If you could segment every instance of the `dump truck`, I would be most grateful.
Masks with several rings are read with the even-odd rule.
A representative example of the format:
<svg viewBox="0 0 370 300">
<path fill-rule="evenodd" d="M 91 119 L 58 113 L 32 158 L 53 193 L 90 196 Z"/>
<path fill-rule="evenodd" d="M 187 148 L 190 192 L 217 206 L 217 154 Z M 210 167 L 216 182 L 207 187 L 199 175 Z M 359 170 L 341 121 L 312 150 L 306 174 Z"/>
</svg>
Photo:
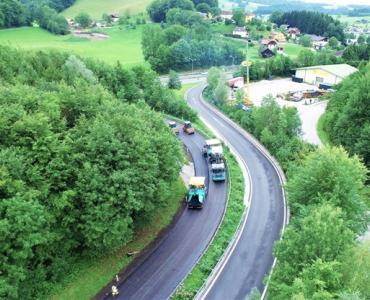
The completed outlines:
<svg viewBox="0 0 370 300">
<path fill-rule="evenodd" d="M 213 181 L 224 181 L 226 178 L 226 173 L 225 164 L 223 163 L 215 163 L 211 165 L 211 176 Z"/>
<path fill-rule="evenodd" d="M 202 208 L 205 202 L 207 194 L 207 189 L 205 185 L 205 177 L 201 177 L 197 176 L 199 177 L 194 177 L 190 178 L 189 186 L 189 190 L 186 199 L 186 201 L 188 208 Z"/>
<path fill-rule="evenodd" d="M 190 121 L 185 121 L 184 125 L 183 126 L 183 130 L 185 133 L 191 135 L 189 134 L 194 134 L 195 132 L 195 131 Z"/>
<path fill-rule="evenodd" d="M 210 140 L 206 140 L 202 150 L 204 158 L 205 157 L 209 157 L 211 154 L 211 148 L 216 146 L 220 146 L 222 145 L 220 140 L 218 139 L 208 139 Z"/>
<path fill-rule="evenodd" d="M 213 146 L 210 151 L 209 160 L 210 164 L 212 164 L 216 163 L 216 164 L 224 162 L 223 161 L 223 150 L 222 146 Z"/>
<path fill-rule="evenodd" d="M 178 129 L 177 125 L 175 121 L 170 121 L 169 124 L 169 126 L 176 135 L 180 134 L 179 133 L 179 127 Z"/>
</svg>

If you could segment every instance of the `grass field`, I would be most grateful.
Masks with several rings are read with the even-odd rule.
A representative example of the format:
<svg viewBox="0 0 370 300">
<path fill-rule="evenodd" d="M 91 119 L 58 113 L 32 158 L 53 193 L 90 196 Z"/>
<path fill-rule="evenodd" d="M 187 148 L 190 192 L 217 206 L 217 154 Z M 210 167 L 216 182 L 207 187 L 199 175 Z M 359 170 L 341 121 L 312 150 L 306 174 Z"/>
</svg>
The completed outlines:
<svg viewBox="0 0 370 300">
<path fill-rule="evenodd" d="M 132 66 L 138 64 L 144 63 L 144 60 L 141 49 L 141 39 L 142 27 L 138 26 L 136 30 L 130 29 L 121 29 L 117 26 L 112 28 L 103 30 L 110 36 L 107 40 L 93 41 L 83 38 L 78 38 L 71 35 L 63 36 L 54 35 L 42 29 L 26 27 L 12 29 L 0 30 L 0 44 L 14 46 L 21 49 L 32 50 L 59 49 L 58 50 L 71 52 L 86 57 L 91 57 L 113 64 L 119 61 L 126 66 Z"/>
<path fill-rule="evenodd" d="M 66 17 L 71 18 L 75 17 L 78 13 L 84 12 L 88 13 L 93 19 L 101 19 L 103 13 L 117 13 L 122 16 L 127 11 L 131 14 L 136 14 L 140 12 L 144 12 L 146 8 L 152 0 L 77 0 L 75 4 L 66 10 L 62 14 Z"/>
<path fill-rule="evenodd" d="M 370 16 L 355 17 L 340 15 L 334 15 L 333 17 L 343 23 L 346 23 L 350 25 L 356 25 L 362 27 L 370 27 Z M 368 23 L 367 24 L 360 22 L 358 22 L 362 20 L 367 20 Z"/>
<path fill-rule="evenodd" d="M 50 298 L 53 300 L 88 299 L 92 299 L 105 285 L 109 283 L 120 270 L 128 265 L 133 260 L 133 256 L 128 257 L 126 252 L 139 251 L 145 248 L 158 234 L 161 230 L 169 225 L 179 208 L 186 192 L 186 189 L 180 178 L 169 190 L 168 196 L 164 201 L 163 207 L 157 211 L 153 218 L 141 229 L 137 232 L 133 241 L 115 252 L 99 259 L 94 259 L 82 261 L 75 265 L 75 271 L 66 281 L 64 286 L 59 288 L 59 292 L 57 292 Z"/>
</svg>

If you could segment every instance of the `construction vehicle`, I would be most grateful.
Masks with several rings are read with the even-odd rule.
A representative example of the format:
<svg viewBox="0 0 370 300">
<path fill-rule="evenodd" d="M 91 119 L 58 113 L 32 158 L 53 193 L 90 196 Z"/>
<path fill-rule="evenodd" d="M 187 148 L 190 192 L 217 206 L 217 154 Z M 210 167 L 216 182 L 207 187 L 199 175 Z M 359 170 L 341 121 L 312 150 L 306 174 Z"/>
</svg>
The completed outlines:
<svg viewBox="0 0 370 300">
<path fill-rule="evenodd" d="M 185 121 L 183 128 L 183 130 L 185 133 L 191 135 L 189 134 L 194 134 L 195 132 L 195 131 L 190 121 Z"/>
<path fill-rule="evenodd" d="M 211 165 L 211 176 L 213 181 L 224 181 L 226 178 L 226 172 L 225 165 L 222 161 L 221 163 L 215 163 Z"/>
<path fill-rule="evenodd" d="M 186 199 L 186 201 L 188 208 L 202 208 L 205 202 L 207 194 L 207 189 L 205 185 L 205 177 L 201 177 L 197 176 L 199 177 L 194 177 L 190 178 L 189 186 L 189 190 Z"/>
<path fill-rule="evenodd" d="M 218 139 L 208 139 L 210 140 L 206 140 L 202 150 L 204 158 L 205 157 L 209 157 L 211 154 L 211 148 L 216 146 L 220 146 L 222 145 L 220 140 Z"/>
<path fill-rule="evenodd" d="M 223 163 L 223 150 L 222 146 L 215 146 L 211 147 L 210 155 L 209 156 L 209 160 L 210 164 L 216 164 Z"/>
<path fill-rule="evenodd" d="M 177 125 L 175 121 L 170 121 L 169 124 L 169 126 L 176 135 L 180 134 L 179 133 L 179 127 L 178 129 Z"/>
</svg>

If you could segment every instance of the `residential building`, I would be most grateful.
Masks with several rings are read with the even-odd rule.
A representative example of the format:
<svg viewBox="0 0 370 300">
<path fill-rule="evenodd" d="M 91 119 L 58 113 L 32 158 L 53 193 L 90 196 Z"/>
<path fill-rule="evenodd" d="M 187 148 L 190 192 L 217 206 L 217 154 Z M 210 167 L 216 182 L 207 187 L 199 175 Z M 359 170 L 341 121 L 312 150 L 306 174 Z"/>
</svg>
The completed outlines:
<svg viewBox="0 0 370 300">
<path fill-rule="evenodd" d="M 263 58 L 269 58 L 275 55 L 274 51 L 273 51 L 270 49 L 266 47 L 264 47 L 261 51 L 260 53 Z"/>
<path fill-rule="evenodd" d="M 313 48 L 318 50 L 323 48 L 324 47 L 328 44 L 328 40 L 330 40 L 326 37 L 320 36 L 313 34 L 307 34 L 307 36 L 311 38 L 312 42 Z"/>
<path fill-rule="evenodd" d="M 244 27 L 237 27 L 234 29 L 232 34 L 235 36 L 240 36 L 242 38 L 246 38 L 248 37 L 248 33 Z"/>
<path fill-rule="evenodd" d="M 230 20 L 232 19 L 233 13 L 234 12 L 230 11 L 223 10 L 222 12 L 221 10 L 220 17 L 225 20 Z"/>
<path fill-rule="evenodd" d="M 270 35 L 270 39 L 273 39 L 280 43 L 284 43 L 286 42 L 286 38 L 284 34 L 285 33 L 279 32 L 271 32 Z"/>
<path fill-rule="evenodd" d="M 278 43 L 276 40 L 272 39 L 263 39 L 262 38 L 261 43 L 264 47 L 265 48 L 267 48 L 271 50 L 272 51 L 277 47 Z"/>
<path fill-rule="evenodd" d="M 300 30 L 298 28 L 294 27 L 290 28 L 287 31 L 288 36 L 292 39 L 296 39 L 300 34 Z"/>
<path fill-rule="evenodd" d="M 315 85 L 324 84 L 322 85 L 332 86 L 340 83 L 344 79 L 348 76 L 359 70 L 347 64 L 338 64 L 334 65 L 321 65 L 296 69 L 295 78 L 302 78 L 304 82 Z"/>
<path fill-rule="evenodd" d="M 246 12 L 245 15 L 245 22 L 247 23 L 251 21 L 252 21 L 255 16 L 255 14 L 251 12 Z"/>
</svg>

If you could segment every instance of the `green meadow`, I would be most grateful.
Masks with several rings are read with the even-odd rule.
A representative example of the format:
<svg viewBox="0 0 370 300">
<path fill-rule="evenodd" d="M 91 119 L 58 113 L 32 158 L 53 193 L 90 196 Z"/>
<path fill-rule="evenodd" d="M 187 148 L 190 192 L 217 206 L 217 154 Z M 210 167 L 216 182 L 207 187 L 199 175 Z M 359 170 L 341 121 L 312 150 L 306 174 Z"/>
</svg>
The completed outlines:
<svg viewBox="0 0 370 300">
<path fill-rule="evenodd" d="M 82 12 L 88 13 L 92 18 L 96 19 L 100 19 L 103 13 L 118 13 L 120 16 L 127 12 L 131 14 L 136 14 L 142 12 L 144 12 L 146 8 L 152 0 L 77 0 L 75 4 L 66 10 L 62 13 L 65 17 L 72 18 L 78 14 Z"/>
<path fill-rule="evenodd" d="M 141 49 L 141 40 L 142 26 L 138 26 L 137 29 L 126 29 L 122 27 L 114 26 L 116 27 L 104 29 L 103 32 L 109 35 L 109 38 L 104 40 L 91 40 L 84 38 L 73 37 L 73 35 L 61 36 L 54 35 L 42 29 L 33 27 L 28 27 L 0 30 L 0 45 L 10 45 L 20 49 L 31 50 L 37 50 L 54 49 L 71 52 L 86 57 L 91 57 L 114 65 L 118 60 L 124 65 L 131 66 L 144 63 L 144 60 Z"/>
</svg>

